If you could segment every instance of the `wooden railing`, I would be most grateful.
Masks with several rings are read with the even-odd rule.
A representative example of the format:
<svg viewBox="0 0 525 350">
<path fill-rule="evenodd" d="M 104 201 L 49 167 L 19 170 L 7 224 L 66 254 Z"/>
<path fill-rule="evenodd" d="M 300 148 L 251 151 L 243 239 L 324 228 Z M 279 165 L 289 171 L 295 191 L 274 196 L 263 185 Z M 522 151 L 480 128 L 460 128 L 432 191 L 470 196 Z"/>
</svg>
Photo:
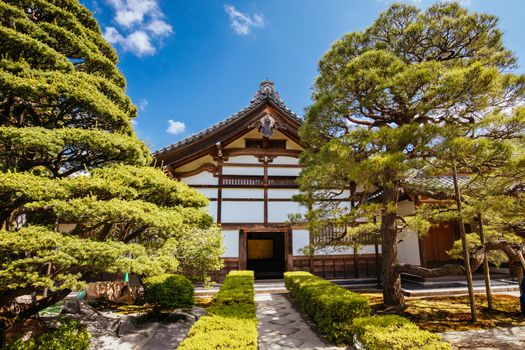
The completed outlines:
<svg viewBox="0 0 525 350">
<path fill-rule="evenodd" d="M 378 235 L 371 233 L 362 233 L 357 236 L 351 236 L 347 235 L 347 227 L 343 225 L 327 224 L 319 235 L 314 239 L 315 243 L 320 245 L 324 244 L 343 245 L 351 245 L 355 241 L 362 245 L 374 245 L 378 243 Z"/>
<path fill-rule="evenodd" d="M 223 186 L 228 187 L 264 187 L 264 176 L 223 176 L 222 181 Z M 298 187 L 295 181 L 297 177 L 289 176 L 270 176 L 268 179 L 268 187 L 293 188 Z"/>
</svg>

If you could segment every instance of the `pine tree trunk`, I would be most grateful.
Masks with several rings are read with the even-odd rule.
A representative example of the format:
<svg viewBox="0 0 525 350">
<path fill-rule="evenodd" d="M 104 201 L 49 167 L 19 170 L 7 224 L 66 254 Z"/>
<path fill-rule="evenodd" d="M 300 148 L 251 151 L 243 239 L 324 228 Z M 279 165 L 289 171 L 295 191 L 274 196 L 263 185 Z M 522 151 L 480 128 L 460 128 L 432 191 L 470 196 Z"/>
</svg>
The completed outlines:
<svg viewBox="0 0 525 350">
<path fill-rule="evenodd" d="M 469 253 L 466 238 L 466 234 L 462 214 L 462 206 L 460 192 L 457 179 L 457 170 L 454 162 L 453 171 L 453 179 L 455 194 L 455 199 L 457 207 L 458 215 L 458 219 L 460 230 L 465 270 L 467 281 L 471 313 L 472 322 L 477 322 L 477 311 L 476 309 L 474 292 L 473 288 L 472 273 L 470 265 L 470 257 Z"/>
<path fill-rule="evenodd" d="M 383 195 L 383 211 L 381 225 L 381 234 L 382 242 L 381 246 L 382 252 L 382 284 L 384 304 L 388 306 L 404 306 L 404 298 L 401 289 L 400 277 L 395 268 L 397 261 L 397 252 L 398 248 L 397 235 L 397 228 L 396 224 L 397 216 L 397 212 L 390 212 L 389 208 L 397 203 L 397 194 L 395 189 L 391 188 L 385 188 Z"/>
<path fill-rule="evenodd" d="M 490 273 L 487 255 L 486 253 L 485 256 L 483 263 L 484 281 L 485 279 L 486 294 L 488 306 L 488 309 L 491 311 L 493 308 L 493 304 L 491 288 Z M 478 214 L 479 225 L 479 229 L 480 241 L 482 245 L 485 243 L 484 230 L 481 214 Z"/>
</svg>

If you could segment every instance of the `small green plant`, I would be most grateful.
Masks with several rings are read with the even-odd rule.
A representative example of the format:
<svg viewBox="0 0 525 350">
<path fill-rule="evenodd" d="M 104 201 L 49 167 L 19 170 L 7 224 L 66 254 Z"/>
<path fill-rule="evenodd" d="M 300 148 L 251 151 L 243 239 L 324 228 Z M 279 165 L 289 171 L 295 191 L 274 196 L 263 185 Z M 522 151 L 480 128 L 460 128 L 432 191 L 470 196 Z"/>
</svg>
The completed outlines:
<svg viewBox="0 0 525 350">
<path fill-rule="evenodd" d="M 18 340 L 11 344 L 9 344 L 4 348 L 7 350 L 89 350 L 91 334 L 88 331 L 86 326 L 74 320 L 66 318 L 62 318 L 58 320 L 59 327 L 42 335 L 35 340 L 24 341 Z"/>
<path fill-rule="evenodd" d="M 171 275 L 163 275 L 146 278 L 144 281 L 144 300 L 148 303 L 164 307 L 190 307 L 194 305 L 194 288 L 191 282 L 186 277 L 179 275 L 169 274 Z"/>
<path fill-rule="evenodd" d="M 257 324 L 253 285 L 254 278 L 253 271 L 231 271 L 215 296 L 207 310 L 207 315 L 202 317 L 191 329 L 187 337 L 180 346 L 180 350 L 216 349 L 221 350 L 230 349 L 257 350 Z"/>
<path fill-rule="evenodd" d="M 374 316 L 354 319 L 352 323 L 351 333 L 355 334 L 356 339 L 366 350 L 414 350 L 418 349 L 425 350 L 448 350 L 452 349 L 450 344 L 442 341 L 440 336 L 421 329 L 407 319 L 396 315 L 386 315 L 384 316 Z"/>
</svg>

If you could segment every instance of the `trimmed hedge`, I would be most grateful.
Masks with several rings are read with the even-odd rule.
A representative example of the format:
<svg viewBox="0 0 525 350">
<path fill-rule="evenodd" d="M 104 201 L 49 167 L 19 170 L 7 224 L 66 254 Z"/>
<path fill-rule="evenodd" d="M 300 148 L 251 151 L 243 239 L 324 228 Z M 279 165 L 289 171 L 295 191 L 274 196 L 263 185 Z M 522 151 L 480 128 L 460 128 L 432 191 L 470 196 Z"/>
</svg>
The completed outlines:
<svg viewBox="0 0 525 350">
<path fill-rule="evenodd" d="M 367 298 L 358 293 L 351 292 L 328 281 L 306 272 L 286 272 L 285 277 L 285 284 L 300 309 L 311 317 L 317 324 L 319 328 L 330 340 L 340 344 L 352 344 L 356 339 L 366 350 L 420 350 L 451 350 L 451 345 L 441 340 L 440 336 L 427 331 L 421 330 L 418 326 L 407 319 L 397 315 L 375 316 L 370 316 L 370 307 Z"/>
<path fill-rule="evenodd" d="M 164 307 L 190 307 L 194 305 L 194 287 L 190 281 L 184 276 L 172 274 L 165 275 L 162 275 L 150 277 L 144 280 L 144 298 L 147 303 L 158 305 Z"/>
<path fill-rule="evenodd" d="M 190 330 L 187 337 L 180 345 L 179 350 L 224 349 L 238 349 L 257 350 L 257 330 L 256 307 L 254 301 L 254 292 L 253 288 L 254 276 L 253 271 L 232 271 L 228 275 L 217 294 L 216 294 L 207 310 L 207 315 L 199 319 Z"/>
<path fill-rule="evenodd" d="M 352 323 L 352 333 L 355 334 L 356 340 L 368 350 L 414 350 L 418 349 L 425 350 L 448 350 L 452 349 L 450 344 L 442 341 L 440 336 L 428 331 L 422 330 L 416 325 L 405 318 L 395 315 L 386 315 L 384 316 L 375 316 L 354 319 Z"/>
<path fill-rule="evenodd" d="M 314 320 L 321 331 L 326 335 L 328 339 L 339 344 L 351 344 L 353 336 L 349 331 L 351 320 L 357 317 L 364 317 L 370 315 L 370 306 L 367 298 L 358 293 L 352 292 L 323 279 L 306 272 L 287 272 L 284 274 L 285 286 L 290 292 L 294 300 L 301 310 L 307 314 Z"/>
</svg>

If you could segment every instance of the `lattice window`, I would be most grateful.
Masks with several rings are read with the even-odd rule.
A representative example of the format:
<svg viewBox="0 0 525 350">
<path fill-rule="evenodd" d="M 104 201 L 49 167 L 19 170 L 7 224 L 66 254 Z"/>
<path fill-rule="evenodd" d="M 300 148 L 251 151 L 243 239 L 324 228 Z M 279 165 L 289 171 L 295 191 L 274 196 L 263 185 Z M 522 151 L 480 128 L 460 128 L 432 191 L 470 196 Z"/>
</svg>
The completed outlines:
<svg viewBox="0 0 525 350">
<path fill-rule="evenodd" d="M 269 145 L 267 146 L 271 149 L 286 149 L 286 140 L 269 140 Z"/>
<path fill-rule="evenodd" d="M 252 148 L 261 149 L 265 147 L 264 142 L 264 140 L 260 139 L 245 139 L 245 147 L 248 148 Z M 268 140 L 267 147 L 269 149 L 286 149 L 286 140 Z"/>
<path fill-rule="evenodd" d="M 263 148 L 263 140 L 255 139 L 246 139 L 245 142 L 245 147 L 248 148 Z"/>
</svg>

